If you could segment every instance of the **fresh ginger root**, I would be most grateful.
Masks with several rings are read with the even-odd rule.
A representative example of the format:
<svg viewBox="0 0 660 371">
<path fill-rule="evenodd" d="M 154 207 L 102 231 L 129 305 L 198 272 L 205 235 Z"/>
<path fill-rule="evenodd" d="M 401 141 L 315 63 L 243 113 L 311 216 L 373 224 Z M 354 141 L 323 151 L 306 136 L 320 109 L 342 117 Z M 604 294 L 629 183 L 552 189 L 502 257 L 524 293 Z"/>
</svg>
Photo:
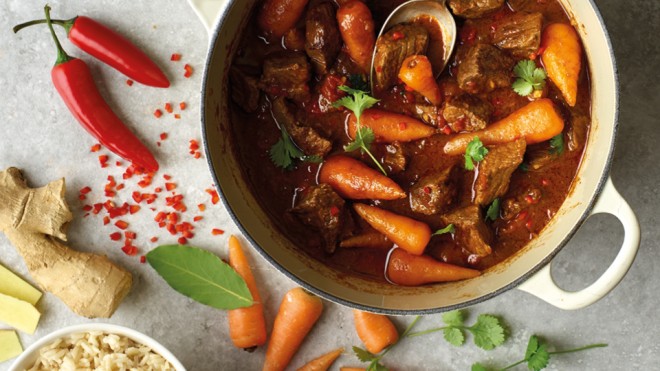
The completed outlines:
<svg viewBox="0 0 660 371">
<path fill-rule="evenodd" d="M 54 181 L 43 187 L 34 189 L 28 187 L 20 170 L 16 168 L 10 168 L 0 173 L 0 228 L 22 256 L 32 277 L 41 288 L 59 297 L 73 312 L 88 318 L 109 318 L 129 291 L 132 283 L 132 277 L 129 272 L 113 263 L 105 256 L 71 250 L 61 242 L 67 239 L 65 231 L 67 223 L 72 220 L 72 215 L 64 199 L 65 187 L 64 179 Z"/>
</svg>

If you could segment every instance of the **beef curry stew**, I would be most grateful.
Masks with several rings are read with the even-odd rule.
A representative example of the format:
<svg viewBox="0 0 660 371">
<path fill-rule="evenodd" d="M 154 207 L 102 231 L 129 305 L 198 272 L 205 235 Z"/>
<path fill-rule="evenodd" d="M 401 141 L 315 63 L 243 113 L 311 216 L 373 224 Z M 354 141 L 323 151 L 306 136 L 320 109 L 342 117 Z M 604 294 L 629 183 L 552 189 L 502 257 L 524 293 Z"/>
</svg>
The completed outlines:
<svg viewBox="0 0 660 371">
<path fill-rule="evenodd" d="M 445 70 L 436 78 L 433 67 L 441 39 L 429 20 L 394 26 L 377 40 L 375 32 L 400 1 L 362 1 L 267 0 L 255 7 L 254 16 L 259 26 L 245 29 L 229 75 L 234 119 L 231 124 L 234 150 L 253 194 L 279 230 L 307 254 L 342 273 L 406 286 L 468 278 L 505 260 L 531 241 L 553 217 L 567 196 L 581 160 L 590 127 L 590 92 L 588 73 L 577 35 L 560 4 L 554 0 L 447 1 L 460 30 L 455 50 Z M 369 67 L 375 48 L 374 92 L 370 92 Z M 279 6 L 294 6 L 286 15 L 268 13 Z M 409 272 L 427 269 L 441 273 L 424 277 Z M 578 47 L 556 48 L 563 41 Z"/>
</svg>

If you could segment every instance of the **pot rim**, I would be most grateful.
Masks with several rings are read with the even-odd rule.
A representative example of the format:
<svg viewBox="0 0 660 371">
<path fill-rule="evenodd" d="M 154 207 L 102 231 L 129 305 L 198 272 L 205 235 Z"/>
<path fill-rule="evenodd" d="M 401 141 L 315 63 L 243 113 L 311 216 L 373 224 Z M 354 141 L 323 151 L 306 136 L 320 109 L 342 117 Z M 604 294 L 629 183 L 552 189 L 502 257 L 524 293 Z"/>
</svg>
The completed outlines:
<svg viewBox="0 0 660 371">
<path fill-rule="evenodd" d="M 220 197 L 234 223 L 259 254 L 281 273 L 310 292 L 327 300 L 352 308 L 387 315 L 425 315 L 439 313 L 467 307 L 486 301 L 520 285 L 549 263 L 560 252 L 588 218 L 606 183 L 610 172 L 618 132 L 619 120 L 619 80 L 616 60 L 610 37 L 601 14 L 593 0 L 587 0 L 595 14 L 599 25 L 604 35 L 613 68 L 614 88 L 614 98 L 615 102 L 611 141 L 603 169 L 596 187 L 582 214 L 563 240 L 540 262 L 515 279 L 499 288 L 478 297 L 456 304 L 425 309 L 387 309 L 358 304 L 326 292 L 315 287 L 290 272 L 269 255 L 267 251 L 258 244 L 239 221 L 233 209 L 225 197 Z M 214 55 L 214 47 L 221 35 L 221 27 L 238 1 L 229 0 L 228 5 L 221 10 L 211 31 L 205 63 L 202 86 L 200 107 L 202 139 L 207 163 L 217 190 L 224 196 L 224 193 L 217 176 L 209 147 L 206 122 L 208 75 Z"/>
</svg>

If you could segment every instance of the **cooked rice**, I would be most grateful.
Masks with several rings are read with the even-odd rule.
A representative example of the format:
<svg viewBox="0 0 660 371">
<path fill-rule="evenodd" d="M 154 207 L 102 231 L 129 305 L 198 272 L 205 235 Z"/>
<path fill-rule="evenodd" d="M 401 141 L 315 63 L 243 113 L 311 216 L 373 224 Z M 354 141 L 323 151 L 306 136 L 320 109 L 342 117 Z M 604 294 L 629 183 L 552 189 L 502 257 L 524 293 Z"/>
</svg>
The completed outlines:
<svg viewBox="0 0 660 371">
<path fill-rule="evenodd" d="M 169 371 L 175 369 L 169 362 L 146 346 L 121 335 L 105 333 L 100 331 L 91 331 L 84 333 L 78 333 L 57 340 L 39 350 L 39 357 L 28 371 L 56 370 L 67 371 L 80 371 L 93 370 L 102 371 L 156 370 Z"/>
</svg>

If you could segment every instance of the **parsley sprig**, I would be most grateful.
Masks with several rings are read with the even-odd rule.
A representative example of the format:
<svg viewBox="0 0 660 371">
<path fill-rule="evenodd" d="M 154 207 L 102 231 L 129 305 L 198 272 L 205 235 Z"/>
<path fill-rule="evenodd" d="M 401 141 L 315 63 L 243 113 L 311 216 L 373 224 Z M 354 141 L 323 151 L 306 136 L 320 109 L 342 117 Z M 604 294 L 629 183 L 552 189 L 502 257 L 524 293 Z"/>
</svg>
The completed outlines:
<svg viewBox="0 0 660 371">
<path fill-rule="evenodd" d="M 535 62 L 531 60 L 523 60 L 518 62 L 513 71 L 517 78 L 512 85 L 513 90 L 518 94 L 522 96 L 527 96 L 535 90 L 542 90 L 545 86 L 545 81 L 547 76 L 545 72 L 542 68 L 537 68 Z"/>
<path fill-rule="evenodd" d="M 473 163 L 482 161 L 489 151 L 482 143 L 478 136 L 475 136 L 472 141 L 468 144 L 466 148 L 465 159 L 465 168 L 468 170 L 474 170 L 475 164 Z"/>
<path fill-rule="evenodd" d="M 316 155 L 312 156 L 305 155 L 296 145 L 293 141 L 283 125 L 280 127 L 281 133 L 281 137 L 276 144 L 271 147 L 269 154 L 272 161 L 276 166 L 289 170 L 293 167 L 293 163 L 295 159 L 317 163 L 322 161 L 321 157 Z"/>
<path fill-rule="evenodd" d="M 446 326 L 438 327 L 418 332 L 408 334 L 408 337 L 415 337 L 435 332 L 442 331 L 446 341 L 455 346 L 462 346 L 465 342 L 465 331 L 470 332 L 473 336 L 475 344 L 479 347 L 486 350 L 490 350 L 502 344 L 506 338 L 504 328 L 497 317 L 486 314 L 479 315 L 475 324 L 467 327 L 464 323 L 464 312 L 456 310 L 442 314 L 442 319 Z"/>
<path fill-rule="evenodd" d="M 486 214 L 486 219 L 490 219 L 491 221 L 495 221 L 499 216 L 500 212 L 500 208 L 501 202 L 500 198 L 495 198 L 488 208 Z"/>
<path fill-rule="evenodd" d="M 536 335 L 532 335 L 529 340 L 525 354 L 523 359 L 505 367 L 496 370 L 501 371 L 511 369 L 521 364 L 526 363 L 529 369 L 533 371 L 540 371 L 548 366 L 550 355 L 555 355 L 560 354 L 577 352 L 595 348 L 607 347 L 607 344 L 594 344 L 572 349 L 549 352 L 547 349 L 547 345 L 540 340 Z M 492 370 L 479 363 L 475 363 L 470 370 L 475 371 L 485 371 Z"/>
<path fill-rule="evenodd" d="M 367 92 L 351 88 L 345 85 L 340 85 L 338 89 L 350 94 L 332 103 L 334 107 L 344 107 L 352 111 L 356 118 L 356 134 L 354 140 L 345 146 L 344 149 L 348 153 L 359 149 L 363 154 L 367 153 L 383 174 L 387 175 L 386 171 L 380 163 L 370 151 L 370 147 L 375 139 L 375 135 L 372 129 L 368 127 L 362 127 L 360 120 L 362 113 L 367 109 L 376 104 L 379 100 L 370 96 Z"/>
<path fill-rule="evenodd" d="M 455 227 L 453 224 L 449 224 L 444 228 L 438 230 L 433 233 L 432 236 L 440 235 L 448 233 L 454 234 L 455 232 Z"/>
<path fill-rule="evenodd" d="M 564 151 L 564 140 L 563 133 L 561 133 L 550 139 L 551 154 L 552 153 L 557 155 L 561 155 Z"/>
</svg>

